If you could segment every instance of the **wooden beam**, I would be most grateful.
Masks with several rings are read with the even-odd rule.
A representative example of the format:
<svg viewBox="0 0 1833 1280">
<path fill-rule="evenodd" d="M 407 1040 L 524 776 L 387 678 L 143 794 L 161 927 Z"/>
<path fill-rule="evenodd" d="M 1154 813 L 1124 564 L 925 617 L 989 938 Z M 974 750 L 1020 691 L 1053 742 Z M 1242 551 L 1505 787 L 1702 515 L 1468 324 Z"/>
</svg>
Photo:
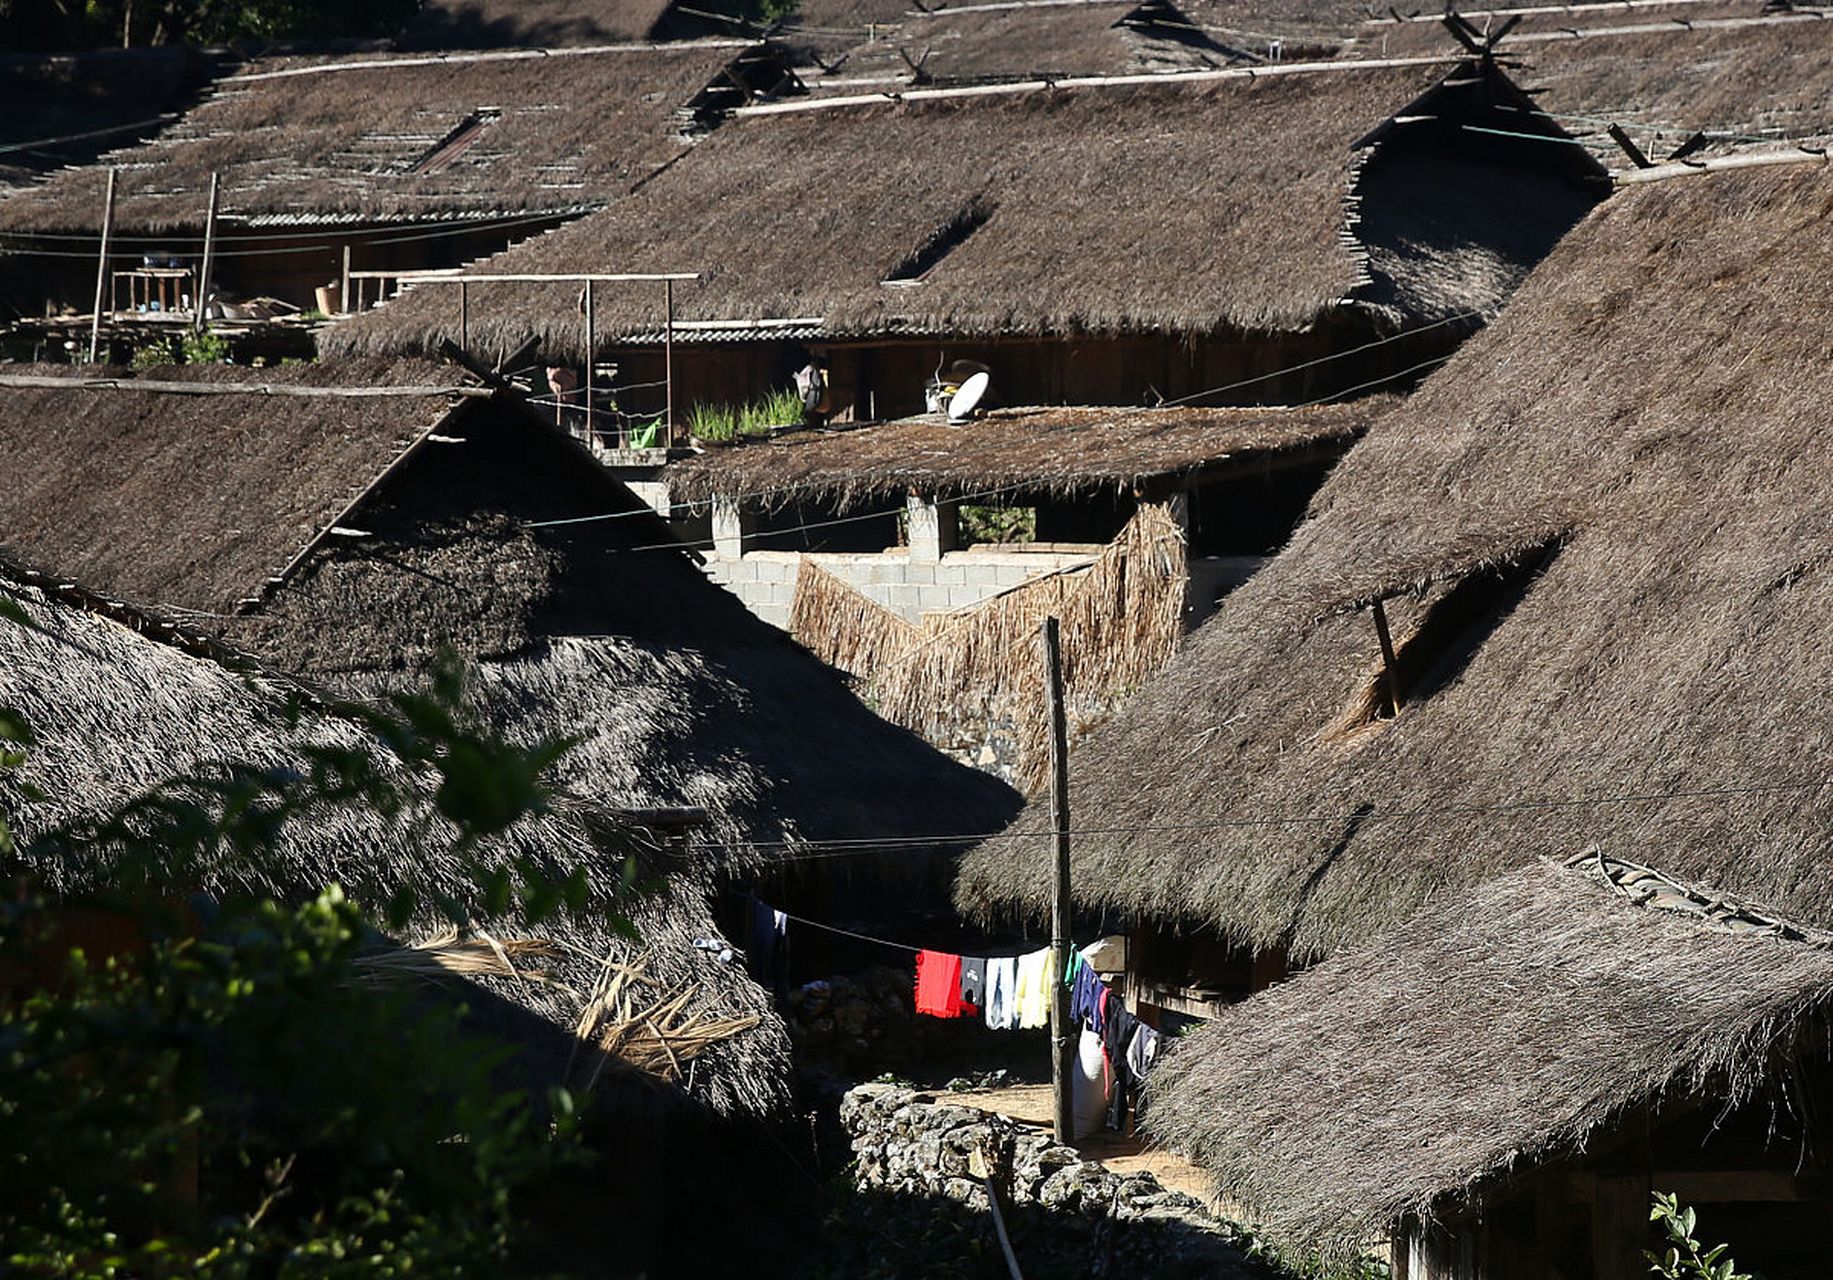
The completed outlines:
<svg viewBox="0 0 1833 1280">
<path fill-rule="evenodd" d="M 1047 711 L 1054 863 L 1049 981 L 1052 1064 L 1054 1140 L 1063 1145 L 1075 1141 L 1073 1094 L 1079 1031 L 1070 1016 L 1068 988 L 1065 984 L 1069 958 L 1072 903 L 1071 895 L 1070 832 L 1066 725 L 1058 617 L 1045 616 L 1041 629 Z"/>
<path fill-rule="evenodd" d="M 675 401 L 673 379 L 673 344 L 674 326 L 673 281 L 664 281 L 665 322 L 664 338 L 665 384 L 665 425 L 664 438 L 671 447 L 677 443 L 675 419 Z"/>
<path fill-rule="evenodd" d="M 424 272 L 404 272 L 394 277 L 402 283 L 424 284 L 435 283 L 650 283 L 674 281 L 696 281 L 701 278 L 699 273 L 518 273 L 511 274 Z"/>
<path fill-rule="evenodd" d="M 1398 718 L 1401 702 L 1401 694 L 1397 672 L 1397 663 L 1383 602 L 1377 598 L 1372 604 L 1371 609 L 1383 661 L 1383 679 L 1391 716 Z"/>
<path fill-rule="evenodd" d="M 0 386 L 65 390 L 105 390 L 197 396 L 252 395 L 298 398 L 323 398 L 327 399 L 454 396 L 482 397 L 494 394 L 486 388 L 430 385 L 339 387 L 308 386 L 268 383 L 216 383 L 168 381 L 133 378 L 84 378 L 0 373 Z"/>
</svg>

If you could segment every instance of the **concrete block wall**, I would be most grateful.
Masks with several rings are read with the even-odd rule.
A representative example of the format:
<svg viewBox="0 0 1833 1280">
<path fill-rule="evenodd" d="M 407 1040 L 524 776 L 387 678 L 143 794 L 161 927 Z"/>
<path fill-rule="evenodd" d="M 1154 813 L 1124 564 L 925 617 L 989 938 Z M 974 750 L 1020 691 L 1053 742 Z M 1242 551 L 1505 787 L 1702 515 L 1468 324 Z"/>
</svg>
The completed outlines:
<svg viewBox="0 0 1833 1280">
<path fill-rule="evenodd" d="M 814 553 L 754 551 L 738 556 L 710 554 L 705 567 L 712 580 L 734 592 L 759 618 L 786 629 L 801 561 L 811 560 L 910 622 L 917 622 L 923 614 L 964 609 L 1039 576 L 1092 564 L 1096 553 L 1023 553 L 968 550 L 945 553 L 935 560 L 915 559 L 902 549 L 880 553 Z"/>
</svg>

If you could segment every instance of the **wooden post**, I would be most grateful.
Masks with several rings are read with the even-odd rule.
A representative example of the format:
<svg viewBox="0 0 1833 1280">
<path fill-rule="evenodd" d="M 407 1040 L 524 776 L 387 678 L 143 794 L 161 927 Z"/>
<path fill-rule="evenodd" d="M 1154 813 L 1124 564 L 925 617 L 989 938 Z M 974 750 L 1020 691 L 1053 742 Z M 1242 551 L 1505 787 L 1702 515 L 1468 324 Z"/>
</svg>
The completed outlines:
<svg viewBox="0 0 1833 1280">
<path fill-rule="evenodd" d="M 1399 713 L 1401 696 L 1397 675 L 1397 663 L 1387 619 L 1382 601 L 1378 599 L 1372 604 L 1372 613 L 1383 659 L 1384 685 L 1388 699 L 1390 714 L 1397 719 Z"/>
<path fill-rule="evenodd" d="M 340 314 L 349 315 L 351 311 L 350 279 L 352 250 L 351 245 L 347 244 L 343 247 L 342 260 L 342 269 L 340 295 Z"/>
<path fill-rule="evenodd" d="M 219 200 L 220 173 L 214 170 L 211 175 L 202 263 L 198 280 L 196 296 L 194 300 L 194 333 L 202 333 L 205 320 L 205 304 L 212 270 Z"/>
<path fill-rule="evenodd" d="M 672 372 L 673 322 L 672 281 L 664 281 L 665 303 L 665 438 L 670 448 L 677 443 L 675 430 L 674 397 Z"/>
<path fill-rule="evenodd" d="M 584 305 L 585 313 L 585 366 L 584 370 L 585 422 L 586 441 L 589 446 L 595 444 L 593 395 L 595 352 L 594 282 L 589 279 L 585 283 Z"/>
<path fill-rule="evenodd" d="M 1064 983 L 1070 946 L 1071 885 L 1066 720 L 1063 696 L 1058 618 L 1046 616 L 1042 628 L 1049 725 L 1049 756 L 1051 783 L 1051 812 L 1055 854 L 1055 875 L 1051 924 L 1050 993 L 1054 1135 L 1058 1144 L 1071 1144 L 1075 1138 L 1072 1090 L 1077 1039 L 1071 1022 L 1069 992 Z"/>
<path fill-rule="evenodd" d="M 108 268 L 108 254 L 115 208 L 118 169 L 111 168 L 108 175 L 100 243 L 95 300 L 89 356 L 89 363 L 99 363 L 99 342 L 102 312 Z"/>
<path fill-rule="evenodd" d="M 459 286 L 461 331 L 460 344 L 464 349 L 469 350 L 468 297 L 468 283 L 462 281 Z"/>
</svg>

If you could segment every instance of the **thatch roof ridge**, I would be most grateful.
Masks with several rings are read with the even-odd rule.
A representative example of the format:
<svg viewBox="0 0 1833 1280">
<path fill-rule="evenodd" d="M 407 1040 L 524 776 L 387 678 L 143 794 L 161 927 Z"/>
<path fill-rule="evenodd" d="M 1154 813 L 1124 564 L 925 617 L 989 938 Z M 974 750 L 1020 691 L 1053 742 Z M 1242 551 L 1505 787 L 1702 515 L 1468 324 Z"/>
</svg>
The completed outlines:
<svg viewBox="0 0 1833 1280">
<path fill-rule="evenodd" d="M 424 0 L 417 18 L 397 42 L 400 48 L 445 50 L 507 46 L 555 48 L 617 40 L 654 41 L 669 37 L 671 24 L 697 31 L 724 25 L 677 18 L 676 0 Z"/>
<path fill-rule="evenodd" d="M 30 862 L 45 857 L 32 843 L 56 827 L 102 816 L 151 787 L 229 763 L 305 771 L 301 748 L 311 744 L 371 750 L 385 771 L 401 774 L 405 767 L 355 721 L 347 720 L 313 690 L 242 655 L 69 583 L 51 582 L 0 559 L 0 597 L 24 611 L 34 628 L 0 618 L 0 703 L 23 713 L 36 734 L 23 769 L 0 774 L 0 801 Z M 702 1058 L 691 1095 L 717 1111 L 771 1112 L 781 1106 L 787 1081 L 787 1036 L 764 991 L 693 943 L 719 934 L 708 910 L 706 877 L 693 867 L 668 868 L 666 883 L 651 896 L 618 902 L 621 861 L 643 841 L 606 845 L 602 832 L 619 824 L 618 814 L 562 795 L 551 813 L 529 817 L 477 849 L 482 861 L 507 867 L 522 859 L 561 875 L 589 866 L 595 909 L 624 908 L 644 936 L 634 947 L 593 916 L 557 920 L 542 930 L 568 951 L 553 967 L 567 988 L 512 980 L 484 981 L 484 990 L 531 1009 L 563 1032 L 570 1030 L 601 959 L 647 953 L 653 975 L 670 986 L 697 985 L 696 1010 L 759 1018 L 759 1026 Z M 466 901 L 473 888 L 439 843 L 453 834 L 437 820 L 427 829 L 409 820 L 340 804 L 301 816 L 284 828 L 274 862 L 223 862 L 205 869 L 206 890 L 251 889 L 294 901 L 335 881 L 374 912 L 403 884 Z M 537 1084 L 558 1083 L 567 1040 L 560 1034 L 531 1040 L 524 1074 Z M 60 863 L 41 863 L 45 875 L 72 888 L 70 869 Z M 438 934 L 445 924 L 428 913 L 408 937 Z M 409 789 L 429 783 L 403 775 Z"/>
<path fill-rule="evenodd" d="M 913 488 L 944 497 L 993 488 L 1050 494 L 1105 488 L 1125 490 L 1146 480 L 1185 475 L 1240 459 L 1348 442 L 1391 405 L 1391 397 L 1356 402 L 1291 408 L 1110 408 L 1067 406 L 1020 407 L 996 410 L 962 427 L 950 427 L 936 414 L 832 432 L 787 434 L 771 441 L 710 449 L 665 471 L 672 493 L 702 502 L 715 496 L 775 507 L 807 498 L 836 498 L 843 507 Z"/>
<path fill-rule="evenodd" d="M 1397 328 L 1491 311 L 1550 238 L 1593 201 L 1604 171 L 1580 152 L 1501 137 L 1474 154 L 1460 148 L 1452 175 L 1371 129 L 1393 118 L 1506 111 L 1510 130 L 1558 133 L 1494 67 L 1436 60 L 1402 65 L 1335 64 L 1314 74 L 1227 79 L 1162 76 L 1041 94 L 996 85 L 980 96 L 908 95 L 897 101 L 734 119 L 627 201 L 503 253 L 478 269 L 485 274 L 601 269 L 700 271 L 700 284 L 675 288 L 675 319 L 708 327 L 817 316 L 827 336 L 1292 332 L 1350 311 Z M 583 350 L 584 320 L 566 286 L 472 284 L 469 338 L 481 351 L 507 351 L 534 337 L 553 355 Z M 339 353 L 433 350 L 456 326 L 450 305 L 420 289 L 321 335 L 322 349 Z M 655 333 L 662 321 L 659 290 L 601 291 L 595 332 L 602 339 Z M 1429 169 L 1431 191 L 1468 190 L 1476 204 L 1442 208 L 1403 246 L 1397 211 Z M 810 228 L 805 168 L 819 154 L 826 188 L 849 193 Z M 899 277 L 922 248 L 953 239 L 953 247 L 913 283 Z"/>
<path fill-rule="evenodd" d="M 116 232 L 125 235 L 202 233 L 211 173 L 222 174 L 221 218 L 225 225 L 482 221 L 569 216 L 606 204 L 690 147 L 675 116 L 742 50 L 729 39 L 661 46 L 629 45 L 569 51 L 425 57 L 385 55 L 271 58 L 250 63 L 240 75 L 221 79 L 198 105 L 146 143 L 115 150 L 93 165 L 62 170 L 38 185 L 12 194 L 0 209 L 0 233 L 19 236 L 97 233 L 107 169 L 119 167 Z"/>
<path fill-rule="evenodd" d="M 1822 856 L 1833 796 L 1782 785 L 1731 798 L 1722 789 L 1817 775 L 1833 743 L 1822 730 L 1820 610 L 1829 594 L 1825 460 L 1833 442 L 1821 388 L 1829 357 L 1819 329 L 1801 327 L 1833 279 L 1833 173 L 1818 165 L 1724 171 L 1625 188 L 1559 244 L 1501 315 L 1338 463 L 1284 552 L 1231 597 L 1163 673 L 1075 751 L 1071 772 L 1078 811 L 1102 813 L 1101 831 L 1077 839 L 1077 894 L 1091 907 L 1209 926 L 1234 942 L 1315 957 L 1366 936 L 1440 894 L 1577 842 L 1663 847 L 1670 870 L 1764 900 L 1821 926 L 1833 921 L 1833 862 Z M 1039 852 L 1002 840 L 965 860 L 957 898 L 972 909 L 1038 909 Z M 1391 721 L 1373 711 L 1381 664 L 1371 617 L 1357 605 L 1383 596 L 1394 639 L 1423 691 Z"/>
<path fill-rule="evenodd" d="M 1159 1140 L 1190 1152 L 1211 1171 L 1223 1193 L 1247 1204 L 1282 1240 L 1349 1249 L 1411 1217 L 1429 1222 L 1472 1205 L 1477 1194 L 1520 1171 L 1583 1152 L 1600 1129 L 1625 1112 L 1704 1090 L 1720 1106 L 1748 1098 L 1821 1027 L 1833 989 L 1833 954 L 1823 933 L 1802 934 L 1727 913 L 1708 915 L 1719 895 L 1586 855 L 1583 867 L 1531 864 L 1448 898 L 1368 944 L 1335 957 L 1231 1009 L 1171 1048 L 1150 1082 L 1149 1130 Z"/>
</svg>

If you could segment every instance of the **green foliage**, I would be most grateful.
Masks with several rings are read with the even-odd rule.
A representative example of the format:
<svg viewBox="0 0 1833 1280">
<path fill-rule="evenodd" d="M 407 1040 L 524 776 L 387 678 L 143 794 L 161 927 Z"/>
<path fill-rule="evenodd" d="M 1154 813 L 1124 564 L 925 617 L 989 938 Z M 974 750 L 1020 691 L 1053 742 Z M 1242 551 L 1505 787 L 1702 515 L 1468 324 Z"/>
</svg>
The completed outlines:
<svg viewBox="0 0 1833 1280">
<path fill-rule="evenodd" d="M 735 406 L 716 403 L 703 403 L 692 406 L 688 414 L 688 428 L 691 435 L 700 440 L 717 443 L 728 442 L 743 436 L 766 436 L 775 428 L 800 424 L 803 416 L 801 400 L 792 390 L 768 392 L 762 399 Z"/>
<path fill-rule="evenodd" d="M 959 507 L 959 527 L 962 545 L 993 543 L 1026 543 L 1036 541 L 1036 508 L 1030 507 L 991 505 L 986 506 L 963 504 Z"/>
<path fill-rule="evenodd" d="M 1729 1245 L 1721 1244 L 1703 1251 L 1694 1235 L 1697 1219 L 1692 1207 L 1681 1208 L 1675 1194 L 1654 1193 L 1649 1221 L 1660 1224 L 1666 1238 L 1665 1246 L 1659 1251 L 1645 1251 L 1651 1274 L 1667 1280 L 1752 1280 L 1751 1276 L 1736 1271 L 1734 1260 L 1726 1255 Z"/>
<path fill-rule="evenodd" d="M 230 355 L 230 344 L 227 338 L 208 332 L 198 334 L 188 334 L 151 340 L 136 348 L 131 359 L 131 367 L 137 370 L 184 364 L 226 363 Z"/>
<path fill-rule="evenodd" d="M 0 1132 L 0 1271 L 21 1275 L 266 1277 L 500 1274 L 516 1234 L 511 1196 L 578 1157 L 571 1098 L 556 1090 L 543 1123 L 521 1094 L 498 1092 L 490 1076 L 505 1051 L 468 1033 L 459 1003 L 373 980 L 358 957 L 379 940 L 368 917 L 333 884 L 307 902 L 287 906 L 254 892 L 224 892 L 208 903 L 187 892 L 210 869 L 217 884 L 257 875 L 290 823 L 314 821 L 334 805 L 364 805 L 421 830 L 428 860 L 466 868 L 477 891 L 474 902 L 436 901 L 450 917 L 513 909 L 526 921 L 586 903 L 586 871 L 559 878 L 536 865 L 490 866 L 476 854 L 480 840 L 547 806 L 541 775 L 568 744 L 520 750 L 465 723 L 460 674 L 448 665 L 426 691 L 344 709 L 409 767 L 385 766 L 364 749 L 308 747 L 306 768 L 289 772 L 228 763 L 167 784 L 96 821 L 34 841 L 30 862 L 6 858 L 16 888 L 0 905 Z M 0 769 L 18 768 L 35 739 L 21 715 L 0 710 Z M 417 912 L 418 894 L 400 884 L 385 905 L 395 924 Z M 92 886 L 80 898 L 45 890 L 29 868 L 57 866 L 54 883 Z M 35 625 L 17 606 L 1 601 L 12 624 Z M 431 801 L 408 773 L 436 782 Z"/>
</svg>

